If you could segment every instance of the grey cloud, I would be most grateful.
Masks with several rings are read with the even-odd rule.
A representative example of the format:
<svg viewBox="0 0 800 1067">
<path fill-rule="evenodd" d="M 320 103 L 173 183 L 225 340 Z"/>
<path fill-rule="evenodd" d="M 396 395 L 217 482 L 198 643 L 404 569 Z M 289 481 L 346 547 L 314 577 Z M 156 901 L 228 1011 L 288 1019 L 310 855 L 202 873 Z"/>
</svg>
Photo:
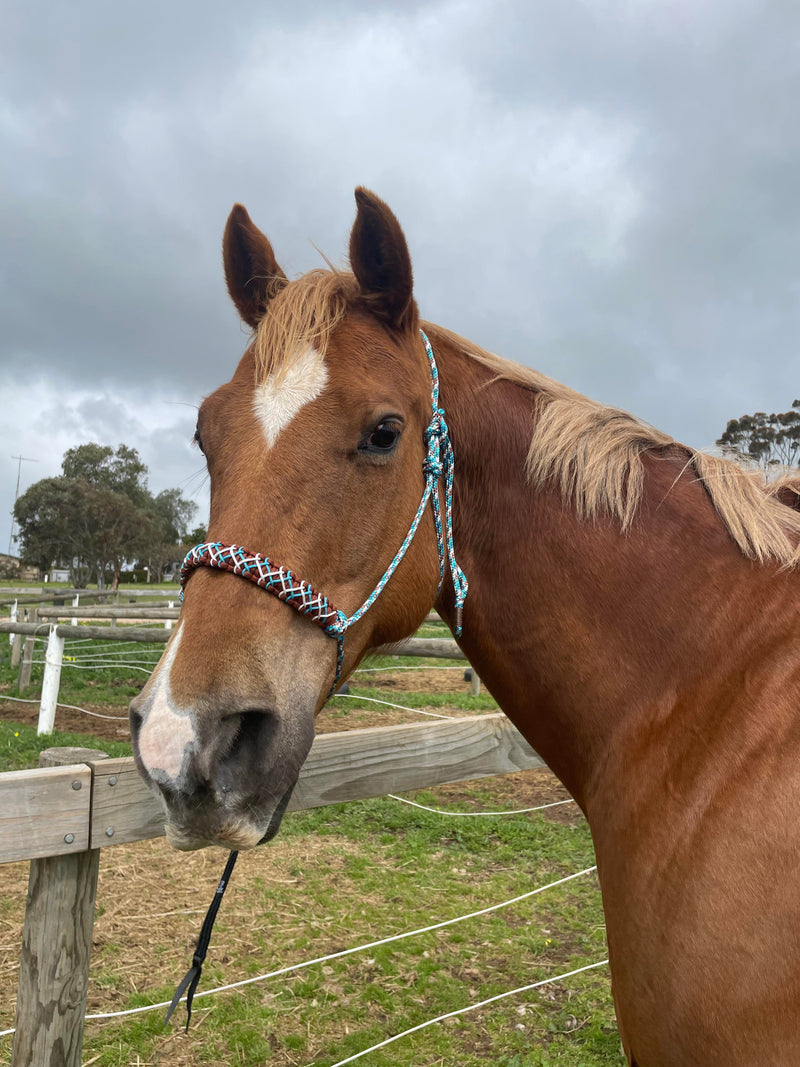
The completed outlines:
<svg viewBox="0 0 800 1067">
<path fill-rule="evenodd" d="M 121 440 L 149 450 L 151 432 L 162 441 L 150 462 L 180 476 L 193 468 L 167 417 L 146 414 L 147 396 L 196 399 L 230 375 L 245 338 L 222 285 L 219 240 L 232 201 L 245 202 L 290 274 L 319 262 L 311 240 L 336 261 L 346 248 L 354 184 L 368 183 L 394 207 L 409 237 L 422 312 L 500 353 L 527 362 L 600 399 L 629 409 L 693 445 L 709 446 L 730 418 L 747 410 L 782 408 L 797 395 L 800 128 L 794 114 L 800 94 L 800 8 L 784 3 L 563 4 L 560 0 L 414 3 L 176 4 L 123 7 L 92 1 L 67 11 L 37 2 L 13 8 L 0 47 L 0 149 L 5 193 L 0 212 L 0 351 L 10 388 L 40 374 L 69 394 L 62 427 Z M 107 418 L 90 397 L 115 397 L 126 413 L 138 404 L 142 417 Z"/>
</svg>

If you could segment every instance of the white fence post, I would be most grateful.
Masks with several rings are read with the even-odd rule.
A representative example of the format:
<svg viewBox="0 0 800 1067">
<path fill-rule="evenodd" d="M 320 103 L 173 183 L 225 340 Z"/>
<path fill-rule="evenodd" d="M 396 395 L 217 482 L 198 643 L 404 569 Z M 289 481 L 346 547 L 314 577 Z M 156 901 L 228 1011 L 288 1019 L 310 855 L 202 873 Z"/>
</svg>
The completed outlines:
<svg viewBox="0 0 800 1067">
<path fill-rule="evenodd" d="M 18 602 L 15 598 L 10 610 L 10 622 L 15 623 L 18 617 Z M 15 634 L 11 633 L 10 632 L 9 637 L 10 644 L 13 646 L 15 638 Z"/>
<path fill-rule="evenodd" d="M 173 627 L 173 620 L 167 619 L 164 623 L 165 629 L 171 630 Z M 168 608 L 174 608 L 174 600 L 168 600 Z"/>
<path fill-rule="evenodd" d="M 58 635 L 56 625 L 50 625 L 41 696 L 37 733 L 41 735 L 53 732 L 62 665 L 64 645 L 64 638 Z"/>
<path fill-rule="evenodd" d="M 73 597 L 72 606 L 76 608 L 79 607 L 80 601 L 80 597 L 78 593 Z M 71 623 L 74 627 L 78 625 L 78 620 L 76 617 L 72 617 Z"/>
</svg>

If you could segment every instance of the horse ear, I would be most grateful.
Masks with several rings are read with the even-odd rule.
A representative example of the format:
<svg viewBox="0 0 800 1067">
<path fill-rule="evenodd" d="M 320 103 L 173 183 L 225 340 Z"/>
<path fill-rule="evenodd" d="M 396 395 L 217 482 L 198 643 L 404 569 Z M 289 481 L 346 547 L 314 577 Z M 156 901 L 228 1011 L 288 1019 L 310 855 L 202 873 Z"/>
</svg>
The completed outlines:
<svg viewBox="0 0 800 1067">
<path fill-rule="evenodd" d="M 357 215 L 351 234 L 349 252 L 351 266 L 360 288 L 362 297 L 372 312 L 392 327 L 399 330 L 411 329 L 416 325 L 417 311 L 413 296 L 413 282 L 411 262 L 405 238 L 397 219 L 387 205 L 367 189 L 359 186 L 355 192 Z"/>
<path fill-rule="evenodd" d="M 269 301 L 287 282 L 286 276 L 276 261 L 271 244 L 266 237 L 254 224 L 242 204 L 235 204 L 228 218 L 223 239 L 223 259 L 227 288 L 243 320 L 252 327 L 256 327 L 265 314 Z"/>
</svg>

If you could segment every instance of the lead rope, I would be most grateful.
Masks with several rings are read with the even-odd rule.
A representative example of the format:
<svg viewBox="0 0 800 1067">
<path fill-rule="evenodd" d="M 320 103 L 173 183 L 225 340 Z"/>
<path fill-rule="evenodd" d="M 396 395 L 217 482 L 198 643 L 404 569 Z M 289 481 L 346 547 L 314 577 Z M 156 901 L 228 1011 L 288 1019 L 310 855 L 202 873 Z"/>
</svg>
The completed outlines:
<svg viewBox="0 0 800 1067">
<path fill-rule="evenodd" d="M 192 964 L 184 977 L 177 987 L 164 1021 L 165 1028 L 188 986 L 186 1005 L 187 1016 L 185 1032 L 188 1033 L 191 1017 L 192 1001 L 202 973 L 202 968 L 209 945 L 214 922 L 238 855 L 238 851 L 231 851 L 225 866 L 224 871 L 204 920 L 192 960 Z"/>
</svg>

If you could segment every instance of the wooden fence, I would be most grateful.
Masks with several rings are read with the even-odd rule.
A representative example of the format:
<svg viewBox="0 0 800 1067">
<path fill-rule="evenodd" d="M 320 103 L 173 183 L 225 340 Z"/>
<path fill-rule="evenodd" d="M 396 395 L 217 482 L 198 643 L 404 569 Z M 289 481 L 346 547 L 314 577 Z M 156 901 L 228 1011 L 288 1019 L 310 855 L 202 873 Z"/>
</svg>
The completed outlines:
<svg viewBox="0 0 800 1067">
<path fill-rule="evenodd" d="M 160 804 L 139 777 L 132 758 L 108 759 L 103 752 L 80 749 L 50 749 L 43 753 L 41 769 L 0 774 L 0 863 L 30 859 L 29 885 L 22 943 L 12 1067 L 36 1067 L 57 1062 L 60 1067 L 80 1067 L 98 870 L 102 847 L 157 837 L 164 831 Z M 504 715 L 497 713 L 448 721 L 362 729 L 316 737 L 287 810 L 299 810 L 544 766 L 542 761 Z"/>
<path fill-rule="evenodd" d="M 64 642 L 66 638 L 108 640 L 143 643 L 167 643 L 171 630 L 164 628 L 77 625 L 76 617 L 69 626 L 52 621 L 67 615 L 90 619 L 109 619 L 113 621 L 163 619 L 170 624 L 179 617 L 180 608 L 135 608 L 110 606 L 106 607 L 80 608 L 72 607 L 67 611 L 57 608 L 38 608 L 37 615 L 41 621 L 22 622 L 10 620 L 0 621 L 0 632 L 26 637 L 19 666 L 18 691 L 23 692 L 30 682 L 35 636 L 47 636 L 47 641 L 38 726 L 38 734 L 51 733 L 54 728 L 64 651 Z M 452 638 L 425 638 L 413 637 L 395 645 L 385 646 L 375 651 L 382 654 L 466 660 L 465 655 Z M 471 676 L 472 694 L 480 692 L 480 681 L 474 669 Z"/>
<path fill-rule="evenodd" d="M 47 595 L 27 598 L 18 597 L 0 600 L 0 607 L 5 606 L 10 609 L 9 623 L 35 623 L 41 618 L 70 618 L 73 626 L 77 626 L 79 618 L 85 617 L 85 611 L 96 612 L 98 618 L 108 618 L 114 607 L 88 609 L 80 608 L 80 600 L 99 600 L 112 605 L 119 605 L 120 597 L 134 604 L 139 596 L 155 599 L 167 598 L 167 607 L 139 609 L 146 611 L 166 612 L 157 617 L 163 618 L 166 630 L 172 628 L 172 611 L 180 593 L 176 590 L 133 590 L 124 592 L 69 589 L 54 590 Z M 23 633 L 34 634 L 40 630 L 28 631 L 13 627 L 8 630 L 12 644 L 11 667 L 19 666 L 18 692 L 23 692 L 29 684 L 33 651 L 33 635 L 27 638 L 23 649 L 22 639 Z M 71 610 L 59 610 L 68 599 L 71 604 Z"/>
</svg>

